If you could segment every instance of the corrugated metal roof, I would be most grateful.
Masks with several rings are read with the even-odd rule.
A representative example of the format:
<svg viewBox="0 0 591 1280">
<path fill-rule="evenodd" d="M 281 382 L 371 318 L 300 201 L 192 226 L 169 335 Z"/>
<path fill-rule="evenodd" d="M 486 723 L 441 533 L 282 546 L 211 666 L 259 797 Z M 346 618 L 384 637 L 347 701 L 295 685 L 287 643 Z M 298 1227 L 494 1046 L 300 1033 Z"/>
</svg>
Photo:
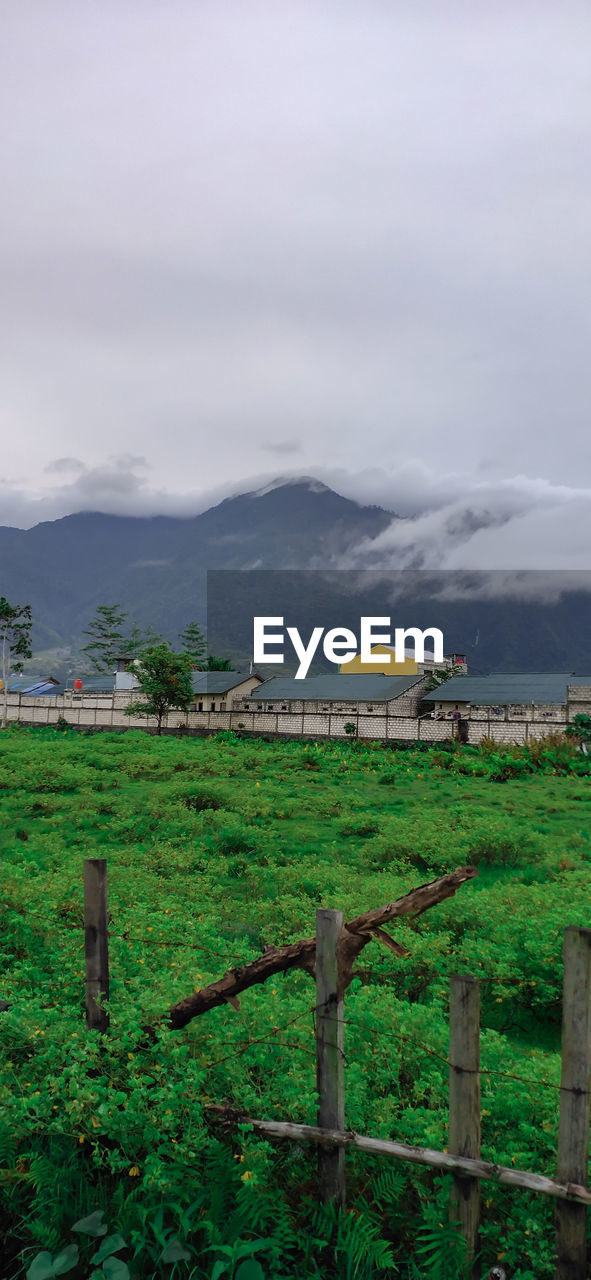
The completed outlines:
<svg viewBox="0 0 591 1280">
<path fill-rule="evenodd" d="M 425 695 L 425 702 L 468 702 L 475 705 L 539 704 L 566 704 L 567 684 L 580 685 L 591 684 L 591 676 L 574 676 L 568 673 L 500 673 L 482 677 L 462 676 L 454 677 L 436 689 Z"/>
<path fill-rule="evenodd" d="M 390 700 L 399 696 L 416 683 L 421 677 L 416 675 L 391 677 L 383 674 L 327 674 L 301 679 L 278 677 L 271 678 L 248 696 L 249 700 L 264 701 L 308 700 L 342 702 L 358 701 L 377 702 Z"/>
<path fill-rule="evenodd" d="M 38 678 L 34 680 L 23 678 L 17 680 L 13 680 L 8 683 L 8 688 L 9 692 L 18 692 L 24 695 L 35 696 L 48 693 L 55 693 L 58 683 L 54 678 Z"/>
<path fill-rule="evenodd" d="M 87 676 L 74 677 L 74 679 L 81 678 L 83 687 L 80 693 L 91 692 L 112 692 L 115 688 L 115 674 L 106 673 Z M 72 691 L 73 678 L 70 677 L 68 683 L 68 691 Z"/>
<path fill-rule="evenodd" d="M 192 677 L 193 690 L 197 694 L 215 694 L 227 692 L 250 678 L 250 673 L 229 671 L 223 672 L 209 672 L 193 672 Z"/>
</svg>

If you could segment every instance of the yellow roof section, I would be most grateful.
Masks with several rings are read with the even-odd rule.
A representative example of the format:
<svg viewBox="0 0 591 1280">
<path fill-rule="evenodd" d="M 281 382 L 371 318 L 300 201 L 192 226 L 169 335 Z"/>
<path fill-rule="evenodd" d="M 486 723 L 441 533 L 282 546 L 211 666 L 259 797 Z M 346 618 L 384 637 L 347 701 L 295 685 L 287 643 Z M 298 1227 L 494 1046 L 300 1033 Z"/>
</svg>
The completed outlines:
<svg viewBox="0 0 591 1280">
<path fill-rule="evenodd" d="M 407 656 L 403 662 L 396 663 L 394 659 L 394 649 L 379 644 L 372 647 L 371 654 L 380 655 L 383 660 L 378 663 L 372 663 L 362 662 L 360 653 L 347 662 L 340 664 L 340 674 L 360 674 L 413 675 L 418 674 L 418 667 L 416 661 L 412 658 Z"/>
</svg>

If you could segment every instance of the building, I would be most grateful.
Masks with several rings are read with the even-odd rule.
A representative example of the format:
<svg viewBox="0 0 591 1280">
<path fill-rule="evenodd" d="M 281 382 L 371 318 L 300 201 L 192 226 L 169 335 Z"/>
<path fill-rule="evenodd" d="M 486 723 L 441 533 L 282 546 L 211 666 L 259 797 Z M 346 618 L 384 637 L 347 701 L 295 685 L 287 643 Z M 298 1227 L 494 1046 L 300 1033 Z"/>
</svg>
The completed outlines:
<svg viewBox="0 0 591 1280">
<path fill-rule="evenodd" d="M 57 691 L 63 687 L 58 680 L 53 677 L 38 677 L 33 679 L 30 677 L 19 677 L 8 679 L 7 684 L 8 692 L 20 694 L 33 697 L 40 696 L 55 695 Z M 0 680 L 0 690 L 2 686 L 2 682 Z"/>
<path fill-rule="evenodd" d="M 331 673 L 302 679 L 275 677 L 264 682 L 249 697 L 242 699 L 236 710 L 240 710 L 243 727 L 286 734 L 305 735 L 343 736 L 350 732 L 345 726 L 352 725 L 354 733 L 364 737 L 394 737 L 396 727 L 404 726 L 403 736 L 408 736 L 408 727 L 416 716 L 427 681 L 419 675 L 387 676 L 383 674 L 351 675 L 345 680 L 338 674 Z"/>
<path fill-rule="evenodd" d="M 453 678 L 424 696 L 424 703 L 430 707 L 432 717 L 439 720 L 466 721 L 470 723 L 470 742 L 486 736 L 507 740 L 524 740 L 528 736 L 541 736 L 555 728 L 562 731 L 579 712 L 589 713 L 591 706 L 591 676 L 578 676 L 568 673 L 527 673 L 500 673 L 480 677 L 462 676 Z M 530 726 L 522 735 L 520 726 Z"/>
<path fill-rule="evenodd" d="M 465 655 L 456 653 L 445 655 L 442 662 L 436 662 L 433 653 L 426 652 L 422 662 L 416 662 L 412 652 L 406 649 L 404 662 L 395 663 L 395 651 L 393 646 L 378 644 L 371 647 L 371 653 L 380 656 L 384 661 L 375 664 L 363 663 L 360 653 L 340 666 L 340 674 L 357 674 L 416 675 L 423 675 L 437 670 L 454 671 L 458 674 L 467 672 L 467 661 Z"/>
<path fill-rule="evenodd" d="M 255 673 L 243 673 L 231 671 L 194 671 L 192 677 L 194 704 L 193 710 L 212 712 L 216 711 L 223 712 L 232 710 L 236 702 L 246 699 L 253 695 L 262 683 L 262 677 Z"/>
</svg>

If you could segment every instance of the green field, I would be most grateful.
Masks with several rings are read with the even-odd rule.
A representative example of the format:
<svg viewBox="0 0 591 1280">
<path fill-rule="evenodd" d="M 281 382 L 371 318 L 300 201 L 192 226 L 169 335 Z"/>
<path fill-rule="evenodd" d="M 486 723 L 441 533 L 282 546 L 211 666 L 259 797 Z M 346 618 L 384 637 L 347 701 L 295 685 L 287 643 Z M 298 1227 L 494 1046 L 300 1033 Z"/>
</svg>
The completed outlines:
<svg viewBox="0 0 591 1280">
<path fill-rule="evenodd" d="M 457 866 L 475 864 L 480 874 L 453 898 L 392 932 L 411 952 L 402 960 L 373 942 L 364 950 L 346 1000 L 347 1128 L 433 1147 L 446 1147 L 449 973 L 478 974 L 482 981 L 483 1156 L 505 1164 L 555 1174 L 558 1101 L 562 930 L 590 923 L 591 793 L 587 760 L 566 744 L 536 750 L 391 750 L 375 744 L 242 741 L 230 733 L 207 739 L 151 738 L 136 732 L 98 736 L 14 728 L 0 739 L 1 953 L 0 998 L 11 1006 L 0 1015 L 0 1229 L 5 1241 L 0 1277 L 22 1276 L 40 1249 L 54 1254 L 77 1239 L 82 1259 L 71 1277 L 172 1277 L 305 1280 L 314 1277 L 460 1277 L 446 1225 L 448 1185 L 425 1169 L 348 1155 L 349 1211 L 340 1222 L 316 1204 L 314 1150 L 287 1144 L 275 1148 L 246 1131 L 224 1132 L 210 1119 L 207 1103 L 230 1103 L 251 1115 L 315 1123 L 314 984 L 296 971 L 243 993 L 239 1013 L 224 1005 L 172 1033 L 165 1016 L 170 1005 L 271 945 L 312 935 L 317 906 L 338 907 L 350 918 Z M 501 1256 L 511 1280 L 552 1276 L 553 1203 L 484 1183 L 483 1257 L 488 1268 Z M 82 860 L 108 858 L 111 968 L 110 1034 L 85 1032 Z M 75 1221 L 98 1210 L 125 1242 L 105 1264 L 86 1262 L 101 1240 L 70 1232 Z"/>
</svg>

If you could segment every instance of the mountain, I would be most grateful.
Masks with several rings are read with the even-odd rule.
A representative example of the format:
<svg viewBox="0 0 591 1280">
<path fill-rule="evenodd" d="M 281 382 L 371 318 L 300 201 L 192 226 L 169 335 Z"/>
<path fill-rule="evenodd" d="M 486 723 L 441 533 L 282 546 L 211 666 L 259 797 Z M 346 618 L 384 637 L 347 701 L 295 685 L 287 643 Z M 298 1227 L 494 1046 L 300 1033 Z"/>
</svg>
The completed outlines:
<svg viewBox="0 0 591 1280">
<path fill-rule="evenodd" d="M 279 481 L 255 491 L 228 498 L 194 518 L 130 517 L 84 512 L 40 524 L 26 531 L 0 526 L 0 594 L 15 602 L 32 604 L 35 648 L 42 649 L 75 643 L 99 604 L 120 603 L 140 626 L 151 625 L 172 641 L 188 620 L 205 621 L 205 576 L 207 569 L 279 568 L 294 569 L 326 564 L 362 539 L 376 537 L 396 516 L 380 508 L 363 506 L 341 496 L 311 477 Z"/>
<path fill-rule="evenodd" d="M 392 604 L 389 578 L 376 572 L 352 573 L 332 566 L 356 562 L 352 552 L 364 540 L 364 563 L 371 562 L 371 542 L 397 517 L 393 513 L 346 499 L 311 477 L 299 477 L 230 498 L 192 518 L 114 516 L 100 513 L 77 513 L 24 531 L 0 526 L 0 593 L 12 602 L 32 604 L 35 652 L 55 651 L 40 663 L 63 675 L 55 650 L 81 644 L 81 633 L 100 604 L 120 604 L 141 627 L 151 626 L 173 643 L 190 619 L 206 626 L 206 573 L 209 568 L 235 571 L 209 585 L 209 637 L 213 651 L 232 658 L 234 664 L 246 661 L 252 652 L 252 618 L 254 614 L 282 615 L 306 637 L 315 626 L 346 626 L 358 635 L 360 615 L 392 615 L 392 626 L 441 627 L 447 651 L 465 652 L 474 675 L 494 670 L 566 671 L 591 672 L 591 593 L 583 591 L 563 595 L 561 599 L 478 599 L 477 574 L 463 597 L 437 600 L 432 579 L 407 570 L 397 579 L 397 599 Z M 373 571 L 384 567 L 383 553 L 376 550 Z M 284 571 L 324 569 L 324 574 Z"/>
</svg>

